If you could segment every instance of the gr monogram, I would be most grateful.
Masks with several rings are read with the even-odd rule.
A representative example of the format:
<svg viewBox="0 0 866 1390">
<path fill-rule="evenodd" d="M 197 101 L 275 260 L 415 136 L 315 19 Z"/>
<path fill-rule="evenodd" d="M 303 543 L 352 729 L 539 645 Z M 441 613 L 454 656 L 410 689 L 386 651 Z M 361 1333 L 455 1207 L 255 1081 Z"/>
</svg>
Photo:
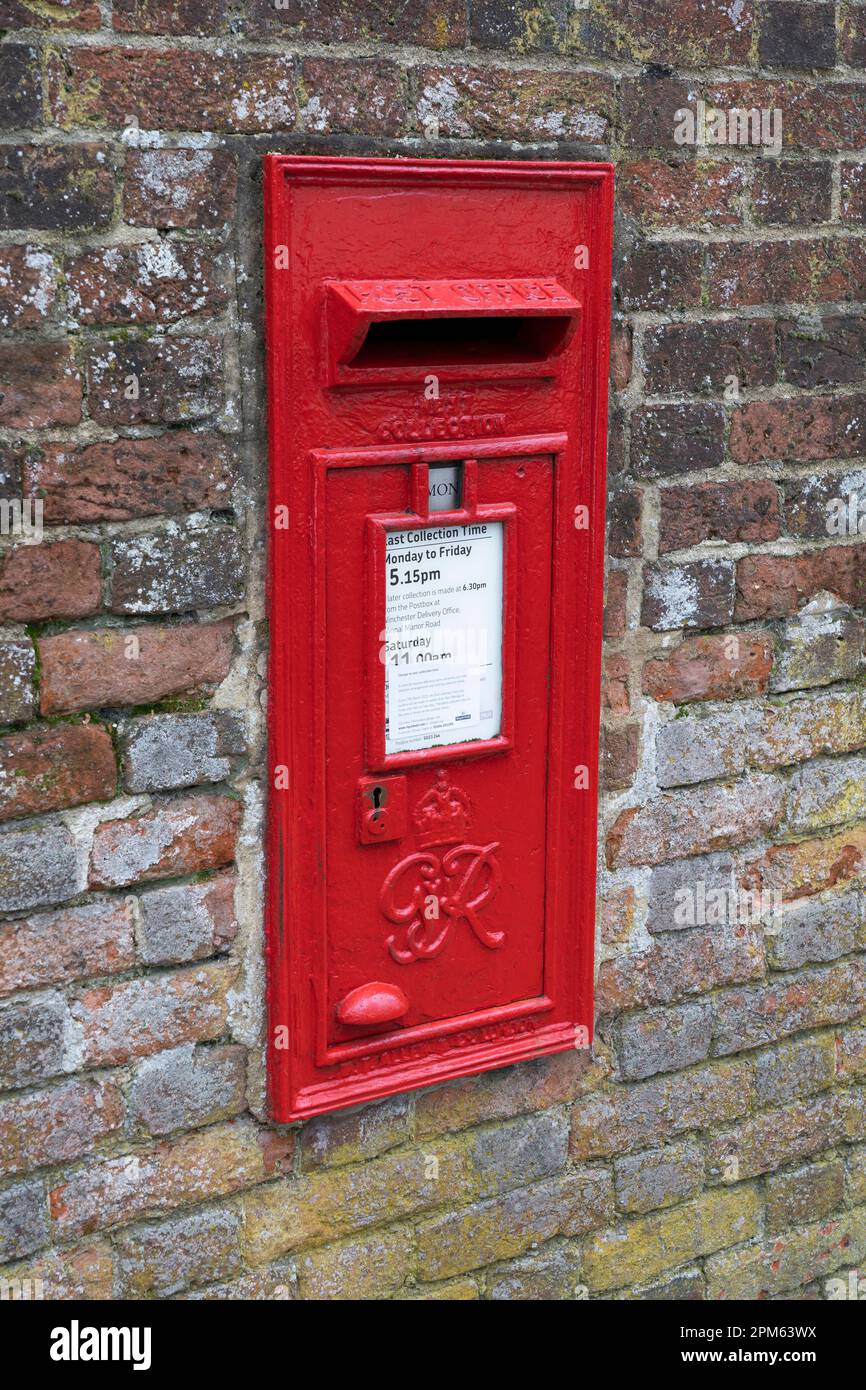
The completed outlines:
<svg viewBox="0 0 866 1390">
<path fill-rule="evenodd" d="M 491 903 L 501 883 L 501 868 L 496 857 L 499 842 L 480 845 L 467 842 L 465 838 L 471 819 L 471 804 L 465 792 L 449 783 L 446 772 L 439 771 L 435 785 L 417 804 L 413 817 L 421 848 L 396 864 L 384 879 L 379 902 L 385 918 L 397 927 L 385 941 L 393 959 L 402 965 L 437 956 L 444 948 L 455 923 L 464 919 L 479 942 L 492 950 L 503 946 L 506 933 L 484 926 L 480 914 Z M 428 910 L 431 903 L 436 905 L 433 913 Z"/>
</svg>

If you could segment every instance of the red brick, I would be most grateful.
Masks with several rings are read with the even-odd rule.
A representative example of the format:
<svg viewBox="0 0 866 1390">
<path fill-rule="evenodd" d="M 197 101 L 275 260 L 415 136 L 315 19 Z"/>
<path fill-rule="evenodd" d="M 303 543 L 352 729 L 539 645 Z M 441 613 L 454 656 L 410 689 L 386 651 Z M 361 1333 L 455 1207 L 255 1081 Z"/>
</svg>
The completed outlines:
<svg viewBox="0 0 866 1390">
<path fill-rule="evenodd" d="M 707 251 L 707 279 L 708 301 L 711 306 L 731 309 L 745 305 L 862 301 L 866 296 L 866 245 L 854 238 L 818 239 L 712 244 Z"/>
<path fill-rule="evenodd" d="M 301 65 L 300 90 L 303 94 L 299 110 L 299 121 L 308 131 L 318 133 L 362 133 L 397 136 L 404 132 L 406 117 L 406 102 L 403 76 L 397 64 L 380 60 L 345 60 L 306 58 Z"/>
<path fill-rule="evenodd" d="M 828 160 L 823 162 L 770 159 L 757 161 L 752 188 L 752 198 L 756 220 L 767 225 L 793 225 L 806 226 L 831 220 L 832 166 Z"/>
<path fill-rule="evenodd" d="M 0 148 L 0 228 L 62 229 L 65 235 L 76 229 L 105 228 L 112 219 L 114 203 L 113 175 L 106 151 L 96 144 L 54 146 L 10 145 Z"/>
<path fill-rule="evenodd" d="M 237 180 L 236 158 L 231 152 L 186 149 L 162 149 L 130 152 L 127 158 L 124 189 L 124 219 L 132 225 L 166 228 L 196 228 L 209 229 L 222 226 L 233 218 Z"/>
<path fill-rule="evenodd" d="M 777 326 L 784 379 L 799 387 L 811 388 L 829 385 L 862 383 L 866 378 L 866 316 L 859 314 L 826 315 L 816 320 L 799 321 L 781 320 Z"/>
<path fill-rule="evenodd" d="M 719 635 L 693 637 L 684 641 L 669 655 L 648 661 L 643 671 L 643 691 L 657 700 L 678 703 L 708 700 L 722 700 L 759 694 L 766 690 L 773 661 L 773 643 L 769 636 L 751 632 L 737 637 Z"/>
<path fill-rule="evenodd" d="M 737 564 L 737 597 L 734 621 L 742 622 L 766 618 L 784 618 L 796 613 L 803 601 L 822 591 L 831 592 L 847 603 L 857 606 L 866 604 L 866 548 L 856 546 L 834 547 L 799 556 L 753 555 L 743 557 Z"/>
<path fill-rule="evenodd" d="M 83 1063 L 90 1066 L 118 1066 L 135 1057 L 146 1057 L 167 1048 L 219 1037 L 226 1030 L 227 996 L 235 978 L 232 968 L 223 962 L 202 965 L 182 971 L 155 975 L 85 990 L 71 1004 L 71 1014 L 79 1039 Z"/>
<path fill-rule="evenodd" d="M 658 242 L 641 241 L 625 252 L 618 274 L 618 290 L 623 309 L 629 310 L 659 310 L 665 312 L 695 306 L 701 302 L 701 286 L 705 249 L 701 243 L 692 241 Z"/>
<path fill-rule="evenodd" d="M 87 723 L 40 727 L 0 738 L 0 821 L 57 810 L 87 802 L 111 799 L 116 791 L 117 773 L 111 737 L 105 729 Z"/>
<path fill-rule="evenodd" d="M 612 492 L 608 500 L 607 519 L 608 547 L 609 553 L 617 557 L 640 557 L 642 550 L 642 527 L 641 523 L 642 491 L 636 488 L 620 488 Z"/>
<path fill-rule="evenodd" d="M 150 1151 L 139 1151 L 93 1164 L 49 1189 L 50 1214 L 59 1234 L 68 1238 L 128 1223 L 237 1191 L 290 1171 L 295 1136 L 291 1132 L 279 1134 L 261 1130 L 247 1120 L 235 1120 L 163 1143 Z"/>
<path fill-rule="evenodd" d="M 101 559 L 97 544 L 71 539 L 50 544 L 16 546 L 5 552 L 0 560 L 0 618 L 22 621 L 33 621 L 59 617 L 80 617 L 97 611 L 101 606 Z"/>
<path fill-rule="evenodd" d="M 42 664 L 41 707 L 43 714 L 55 714 L 105 706 L 145 704 L 221 682 L 231 669 L 233 622 L 228 619 L 212 624 L 149 625 L 141 627 L 92 629 L 66 632 L 42 638 L 38 644 Z"/>
<path fill-rule="evenodd" d="M 835 1040 L 835 1068 L 837 1076 L 847 1079 L 866 1076 L 866 1027 L 839 1030 Z"/>
<path fill-rule="evenodd" d="M 782 401 L 755 401 L 741 406 L 732 416 L 729 447 L 732 458 L 739 464 L 750 464 L 767 460 L 790 460 L 806 462 L 831 458 L 850 458 L 866 452 L 866 395 L 838 397 L 823 395 Z"/>
<path fill-rule="evenodd" d="M 749 63 L 756 8 L 751 0 L 734 9 L 724 0 L 653 0 L 652 4 L 631 3 L 611 8 L 594 7 L 586 14 L 584 40 L 587 50 L 596 56 L 642 64 L 679 65 L 694 67 Z"/>
<path fill-rule="evenodd" d="M 816 894 L 859 878 L 866 870 L 866 826 L 856 826 L 830 837 L 801 841 L 795 844 L 773 845 L 762 855 L 745 866 L 741 878 L 741 886 L 748 890 L 778 891 L 788 901 Z"/>
<path fill-rule="evenodd" d="M 161 240 L 124 248 L 115 246 L 90 251 L 67 261 L 65 267 L 70 315 L 78 324 L 93 324 L 168 323 L 197 314 L 216 315 L 225 308 L 227 293 L 212 251 L 205 251 L 190 243 Z"/>
<path fill-rule="evenodd" d="M 120 1090 L 114 1083 L 102 1080 L 83 1079 L 64 1082 L 46 1091 L 35 1092 L 0 1102 L 0 1173 L 9 1174 L 44 1165 L 70 1162 L 93 1150 L 100 1140 L 120 1128 L 123 1116 L 123 1102 Z"/>
<path fill-rule="evenodd" d="M 691 547 L 710 539 L 728 542 L 767 542 L 778 538 L 780 531 L 780 512 L 777 486 L 768 482 L 749 483 L 710 483 L 662 489 L 660 493 L 659 554 Z"/>
<path fill-rule="evenodd" d="M 627 572 L 623 570 L 613 570 L 608 574 L 604 617 L 604 634 L 608 639 L 622 637 L 626 630 L 626 612 L 628 577 Z"/>
<path fill-rule="evenodd" d="M 0 120 L 4 130 L 19 128 L 34 128 L 42 124 L 41 72 L 38 52 L 35 47 L 25 44 L 5 44 L 0 49 Z"/>
<path fill-rule="evenodd" d="M 746 179 L 745 164 L 719 161 L 669 160 L 647 158 L 621 165 L 618 172 L 618 195 L 620 210 L 634 217 L 646 227 L 683 227 L 736 225 L 742 222 L 742 208 Z"/>
<path fill-rule="evenodd" d="M 626 389 L 631 378 L 633 357 L 632 331 L 630 325 L 616 320 L 612 325 L 611 334 L 611 358 L 610 377 L 611 383 L 615 389 L 621 391 Z"/>
<path fill-rule="evenodd" d="M 842 163 L 841 168 L 841 193 L 840 214 L 843 221 L 858 223 L 866 222 L 866 163 Z"/>
<path fill-rule="evenodd" d="M 849 4 L 840 10 L 840 59 L 850 65 L 863 67 L 866 63 L 866 11 L 861 4 Z"/>
<path fill-rule="evenodd" d="M 93 842 L 90 877 L 90 887 L 117 887 L 153 879 L 198 873 L 233 862 L 242 807 L 239 802 L 224 796 L 200 795 L 159 802 L 152 810 L 131 818 L 108 821 L 97 828 Z"/>
<path fill-rule="evenodd" d="M 635 723 L 621 727 L 606 728 L 603 733 L 601 768 L 601 781 L 606 790 L 622 790 L 632 785 L 637 772 L 640 730 L 640 726 Z"/>
<path fill-rule="evenodd" d="M 863 100 L 863 86 L 856 82 L 814 82 L 795 79 L 764 80 L 756 79 L 745 81 L 723 81 L 703 92 L 707 105 L 731 108 L 781 109 L 783 113 L 783 149 L 810 149 L 837 153 L 841 150 L 861 150 L 866 142 L 866 104 Z"/>
<path fill-rule="evenodd" d="M 708 403 L 690 404 L 641 406 L 632 413 L 631 459 L 633 471 L 642 477 L 665 477 L 691 471 L 704 471 L 720 465 L 723 461 L 725 418 L 721 405 Z"/>
<path fill-rule="evenodd" d="M 664 324 L 648 328 L 644 341 L 644 365 L 645 388 L 650 394 L 670 394 L 676 392 L 723 394 L 730 376 L 736 377 L 739 389 L 771 385 L 776 381 L 773 323 L 766 320 L 749 321 L 729 320 L 721 322 Z"/>
<path fill-rule="evenodd" d="M 0 344 L 0 425 L 24 429 L 77 424 L 81 417 L 81 382 L 66 342 Z"/>
<path fill-rule="evenodd" d="M 287 0 L 278 8 L 269 0 L 248 0 L 246 10 L 251 33 L 285 33 L 287 40 L 321 40 L 329 44 L 358 41 L 361 35 L 367 42 L 411 44 L 438 49 L 464 46 L 467 37 L 466 6 L 463 0 L 414 0 L 398 9 L 392 5 L 383 6 L 378 0 L 329 0 L 325 5 L 319 0 Z M 520 25 L 521 35 L 526 34 L 526 26 Z"/>
<path fill-rule="evenodd" d="M 33 5 L 32 0 L 3 0 L 0 4 L 0 28 L 15 30 L 22 28 L 92 31 L 99 28 L 101 24 L 100 8 L 96 0 L 54 0 L 50 7 L 41 8 Z"/>
<path fill-rule="evenodd" d="M 134 924 L 130 905 L 127 901 L 107 899 L 0 924 L 0 994 L 91 976 L 102 976 L 129 969 L 134 962 Z"/>
<path fill-rule="evenodd" d="M 725 993 L 715 999 L 715 1055 L 726 1055 L 785 1037 L 795 1032 L 841 1022 L 858 1017 L 866 1008 L 866 967 L 861 959 L 821 969 L 801 972 L 793 979 L 784 976 L 780 981 Z"/>
<path fill-rule="evenodd" d="M 226 26 L 226 0 L 114 0 L 112 11 L 112 26 L 118 32 L 160 35 L 200 35 L 208 37 L 223 32 Z"/>
<path fill-rule="evenodd" d="M 24 495 L 43 499 L 43 521 L 50 526 L 66 522 L 119 521 L 148 516 L 182 514 L 209 509 L 228 510 L 238 474 L 238 460 L 229 440 L 215 434 L 174 431 L 158 437 L 120 440 L 86 445 L 45 444 L 39 453 L 31 452 L 24 467 Z"/>
<path fill-rule="evenodd" d="M 87 349 L 86 366 L 89 390 L 88 406 L 92 419 L 105 425 L 186 424 L 212 416 L 222 404 L 222 344 L 219 338 L 172 337 L 136 339 L 113 343 L 96 342 Z M 131 378 L 137 386 L 137 395 L 129 390 Z"/>
<path fill-rule="evenodd" d="M 55 302 L 57 270 L 50 251 L 34 245 L 8 245 L 0 248 L 0 328 L 37 328 L 51 316 Z"/>
<path fill-rule="evenodd" d="M 678 110 L 688 107 L 694 108 L 701 91 L 698 85 L 653 70 L 638 77 L 625 77 L 621 83 L 622 127 L 622 142 L 626 148 L 667 151 L 679 154 L 682 148 L 675 142 L 674 136 L 678 123 L 675 117 Z"/>
<path fill-rule="evenodd" d="M 292 56 L 162 49 L 77 47 L 49 57 L 49 99 L 53 118 L 63 129 L 91 125 L 125 128 L 134 117 L 143 127 L 172 130 L 210 130 L 237 133 L 292 129 L 295 120 L 294 69 Z"/>
<path fill-rule="evenodd" d="M 53 1301 L 82 1301 L 110 1300 L 114 1295 L 113 1253 L 109 1246 L 95 1245 L 90 1247 L 62 1251 L 50 1250 L 8 1271 L 8 1277 L 20 1280 L 23 1287 L 39 1288 L 41 1297 Z M 35 1293 L 23 1293 L 21 1297 L 36 1297 Z"/>
<path fill-rule="evenodd" d="M 597 1006 L 599 1014 L 611 1014 L 655 1004 L 670 1004 L 691 995 L 707 993 L 722 986 L 747 982 L 763 976 L 765 972 L 764 952 L 760 934 L 745 927 L 712 927 L 686 932 L 665 933 L 647 949 L 622 955 L 600 964 L 597 989 Z"/>
<path fill-rule="evenodd" d="M 617 714 L 624 714 L 630 711 L 628 658 L 625 653 L 613 653 L 605 658 L 602 685 L 602 703 L 605 708 Z"/>
<path fill-rule="evenodd" d="M 417 127 L 422 131 L 435 121 L 441 137 L 531 140 L 575 140 L 599 144 L 609 139 L 615 101 L 613 79 L 601 74 L 484 67 L 420 66 L 414 74 L 418 93 L 415 109 Z"/>
</svg>

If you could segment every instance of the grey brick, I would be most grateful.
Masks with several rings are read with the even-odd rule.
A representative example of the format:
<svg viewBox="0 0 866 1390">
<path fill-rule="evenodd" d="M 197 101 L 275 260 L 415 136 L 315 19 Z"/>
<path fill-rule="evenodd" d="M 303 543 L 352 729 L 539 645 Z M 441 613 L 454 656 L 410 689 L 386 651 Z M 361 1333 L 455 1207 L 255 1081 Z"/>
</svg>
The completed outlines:
<svg viewBox="0 0 866 1390">
<path fill-rule="evenodd" d="M 76 857 L 72 835 L 60 821 L 46 819 L 25 829 L 16 828 L 0 833 L 0 911 L 8 912 L 56 904 L 76 894 Z"/>
<path fill-rule="evenodd" d="M 164 531 L 116 541 L 111 545 L 110 608 L 116 613 L 139 614 L 167 613 L 234 604 L 242 598 L 244 590 L 244 554 L 239 531 L 227 525 L 185 526 L 170 523 Z"/>
<path fill-rule="evenodd" d="M 580 1270 L 583 1256 L 577 1243 L 552 1241 L 535 1251 L 493 1268 L 488 1274 L 486 1299 L 501 1301 L 569 1301 L 579 1295 L 581 1289 Z"/>
<path fill-rule="evenodd" d="M 12 1185 L 0 1193 L 0 1263 L 23 1258 L 44 1247 L 48 1242 L 47 1208 L 41 1179 L 29 1179 Z"/>
<path fill-rule="evenodd" d="M 631 1213 L 642 1213 L 672 1205 L 700 1190 L 704 1177 L 704 1161 L 700 1149 L 693 1143 L 627 1156 L 615 1160 L 614 1177 L 618 1203 L 622 1210 Z"/>
<path fill-rule="evenodd" d="M 866 757 L 853 757 L 811 763 L 795 771 L 790 780 L 786 807 L 788 827 L 795 831 L 807 831 L 820 830 L 866 816 Z"/>
<path fill-rule="evenodd" d="M 803 902 L 786 904 L 765 923 L 768 960 L 774 968 L 782 970 L 796 968 L 805 964 L 826 962 L 851 953 L 865 946 L 862 895 L 858 890 L 826 899 L 807 899 Z"/>
<path fill-rule="evenodd" d="M 756 1098 L 758 1107 L 780 1104 L 821 1090 L 833 1084 L 835 1077 L 835 1052 L 834 1037 L 828 1035 L 823 1037 L 802 1039 L 758 1052 L 755 1066 Z"/>
<path fill-rule="evenodd" d="M 820 595 L 784 624 L 775 664 L 769 683 L 769 690 L 777 692 L 828 685 L 839 680 L 851 679 L 858 674 L 863 646 L 864 622 L 830 594 Z"/>
<path fill-rule="evenodd" d="M 246 750 L 242 716 L 228 711 L 210 711 L 201 713 L 155 715 L 128 722 L 121 734 L 124 785 L 130 791 L 139 792 L 167 790 L 220 781 L 233 776 L 237 759 Z"/>
<path fill-rule="evenodd" d="M 35 651 L 32 643 L 27 640 L 0 641 L 0 723 L 9 724 L 26 721 L 32 718 L 36 709 L 36 699 L 33 681 L 35 670 Z"/>
<path fill-rule="evenodd" d="M 55 1075 L 62 1070 L 64 1047 L 63 1043 L 66 1012 L 64 1002 L 57 997 L 9 1005 L 0 1010 L 0 1090 L 26 1086 Z"/>
<path fill-rule="evenodd" d="M 567 1115 L 562 1112 L 551 1111 L 525 1117 L 508 1124 L 482 1131 L 475 1137 L 472 1148 L 472 1158 L 478 1179 L 477 1196 L 490 1196 L 554 1174 L 564 1168 L 567 1159 L 569 1125 Z"/>
<path fill-rule="evenodd" d="M 736 709 L 722 714 L 676 719 L 662 726 L 657 735 L 657 773 L 659 785 L 665 787 L 692 784 L 715 778 L 737 775 L 746 768 L 747 720 L 745 712 Z"/>
<path fill-rule="evenodd" d="M 192 1285 L 227 1279 L 239 1273 L 241 1268 L 239 1245 L 239 1216 L 232 1210 L 210 1208 L 125 1232 L 116 1241 L 120 1295 L 127 1298 L 168 1297 Z"/>
<path fill-rule="evenodd" d="M 707 1058 L 710 1050 L 712 1025 L 712 1007 L 702 1001 L 671 1009 L 644 1012 L 627 1018 L 620 1026 L 621 1075 L 627 1080 L 639 1080 L 659 1073 L 679 1070 Z"/>
<path fill-rule="evenodd" d="M 199 960 L 227 948 L 236 935 L 237 927 L 233 903 L 236 876 L 230 872 L 218 874 L 209 880 L 193 884 L 171 886 L 144 893 L 140 898 L 142 919 L 139 944 L 141 958 L 147 965 L 154 965 Z"/>
<path fill-rule="evenodd" d="M 652 933 L 683 930 L 702 925 L 715 925 L 698 919 L 707 916 L 707 910 L 715 901 L 722 902 L 728 899 L 710 897 L 708 902 L 708 895 L 730 892 L 736 883 L 731 856 L 725 855 L 700 856 L 660 866 L 652 870 L 648 896 L 647 929 Z M 697 884 L 703 884 L 703 897 L 698 899 Z"/>
<path fill-rule="evenodd" d="M 139 1067 L 130 1090 L 129 1105 L 131 1117 L 155 1135 L 165 1135 L 177 1130 L 188 1129 L 239 1113 L 245 1106 L 245 1050 L 238 1046 L 198 1047 L 188 1044 L 147 1058 Z"/>
</svg>

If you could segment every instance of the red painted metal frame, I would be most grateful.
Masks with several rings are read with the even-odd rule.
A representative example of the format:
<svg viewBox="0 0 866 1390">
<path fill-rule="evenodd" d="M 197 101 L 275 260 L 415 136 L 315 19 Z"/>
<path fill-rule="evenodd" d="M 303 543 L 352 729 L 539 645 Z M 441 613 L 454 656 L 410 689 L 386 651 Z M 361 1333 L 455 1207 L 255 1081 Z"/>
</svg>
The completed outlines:
<svg viewBox="0 0 866 1390">
<path fill-rule="evenodd" d="M 605 436 L 610 284 L 612 166 L 574 163 L 349 159 L 273 155 L 265 160 L 267 310 L 271 517 L 288 516 L 287 528 L 271 530 L 269 581 L 271 636 L 269 683 L 270 781 L 267 840 L 268 1069 L 271 1111 L 276 1122 L 286 1122 L 449 1078 L 580 1045 L 591 1037 L 595 890 L 597 764 L 603 569 Z M 321 512 L 325 472 L 333 468 L 539 455 L 554 455 L 553 580 L 548 760 L 547 882 L 544 995 L 426 1025 L 406 1033 L 329 1046 L 321 995 L 325 962 L 324 915 L 326 758 L 321 680 L 325 648 L 322 556 L 316 552 L 315 517 Z M 331 189 L 437 190 L 444 200 L 463 189 L 554 190 L 579 195 L 581 226 L 594 269 L 576 277 L 573 291 L 583 307 L 564 359 L 577 374 L 568 386 L 569 415 L 556 406 L 553 430 L 543 430 L 535 404 L 526 410 L 526 427 L 503 437 L 376 447 L 342 423 L 311 446 L 294 438 L 295 362 L 292 328 L 294 266 L 275 268 L 275 248 L 293 244 L 293 191 L 310 184 Z M 574 529 L 576 506 L 588 505 L 593 524 L 586 530 Z M 521 271 L 527 276 L 552 273 L 536 256 Z M 588 768 L 589 788 L 574 790 L 574 768 Z M 289 790 L 275 790 L 275 769 L 288 767 Z M 442 514 L 434 522 L 463 520 L 460 513 Z M 492 409 L 476 381 L 480 409 Z M 413 524 L 426 520 L 419 506 Z"/>
</svg>

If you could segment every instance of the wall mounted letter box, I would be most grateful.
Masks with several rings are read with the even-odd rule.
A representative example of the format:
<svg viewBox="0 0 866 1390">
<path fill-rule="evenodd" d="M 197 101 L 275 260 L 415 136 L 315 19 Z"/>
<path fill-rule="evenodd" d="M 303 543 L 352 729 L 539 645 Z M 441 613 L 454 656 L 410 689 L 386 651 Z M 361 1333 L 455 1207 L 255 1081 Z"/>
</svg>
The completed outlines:
<svg viewBox="0 0 866 1390">
<path fill-rule="evenodd" d="M 611 264 L 612 169 L 593 164 L 274 157 L 266 159 L 266 276 L 271 480 L 268 883 L 269 1067 L 272 1114 L 280 1123 L 591 1042 L 606 390 Z"/>
</svg>

